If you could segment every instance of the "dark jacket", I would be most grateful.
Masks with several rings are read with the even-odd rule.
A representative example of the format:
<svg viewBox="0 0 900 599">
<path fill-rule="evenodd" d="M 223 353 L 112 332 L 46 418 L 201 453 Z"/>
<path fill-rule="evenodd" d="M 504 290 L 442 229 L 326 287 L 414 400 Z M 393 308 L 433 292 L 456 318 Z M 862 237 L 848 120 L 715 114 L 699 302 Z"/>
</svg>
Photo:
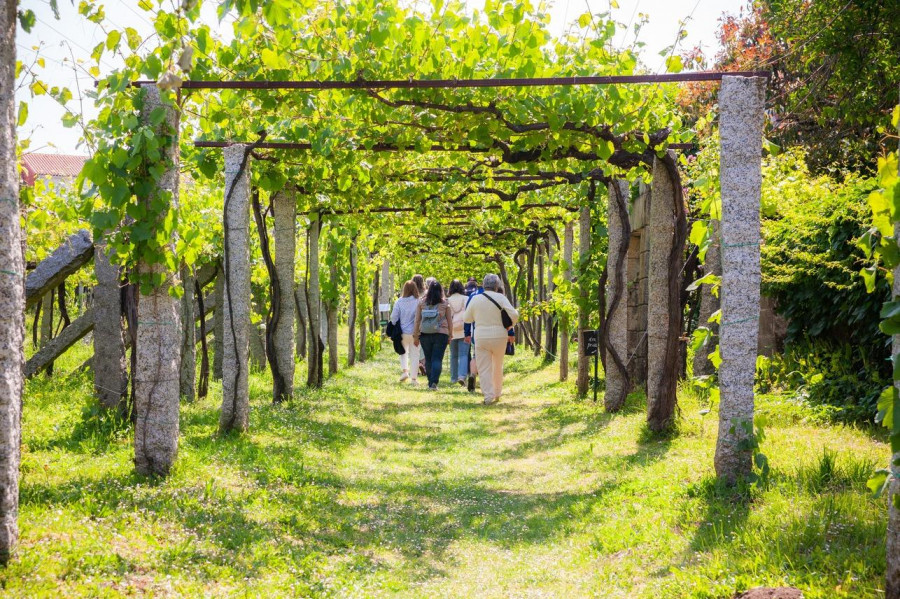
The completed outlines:
<svg viewBox="0 0 900 599">
<path fill-rule="evenodd" d="M 391 339 L 393 343 L 394 351 L 399 355 L 404 355 L 406 352 L 402 342 L 402 330 L 398 323 L 388 322 L 384 333 Z"/>
</svg>

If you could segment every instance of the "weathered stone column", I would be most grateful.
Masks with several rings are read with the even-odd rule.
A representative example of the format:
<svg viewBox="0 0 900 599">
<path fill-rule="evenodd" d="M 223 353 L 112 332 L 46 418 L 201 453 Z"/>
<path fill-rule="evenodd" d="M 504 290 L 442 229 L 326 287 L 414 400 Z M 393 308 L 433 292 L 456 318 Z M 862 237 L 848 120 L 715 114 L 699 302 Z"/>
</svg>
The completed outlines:
<svg viewBox="0 0 900 599">
<path fill-rule="evenodd" d="M 351 240 L 349 251 L 350 265 L 350 269 L 348 323 L 348 366 L 353 366 L 356 361 L 356 333 L 357 311 L 357 241 L 355 233 Z"/>
<path fill-rule="evenodd" d="M 630 219 L 632 230 L 628 261 L 628 280 L 627 285 L 629 300 L 628 314 L 629 326 L 629 342 L 628 346 L 629 364 L 629 374 L 634 385 L 647 385 L 647 328 L 649 295 L 648 288 L 648 270 L 649 266 L 650 236 L 646 226 L 650 210 L 651 188 L 642 182 L 639 185 L 639 194 L 637 200 L 631 206 Z"/>
<path fill-rule="evenodd" d="M 221 260 L 217 267 L 213 293 L 213 298 L 215 306 L 213 317 L 213 327 L 214 343 L 212 376 L 213 380 L 222 380 L 222 374 L 224 347 L 223 341 L 224 331 L 224 319 L 223 315 L 224 309 L 224 268 Z"/>
<path fill-rule="evenodd" d="M 41 306 L 40 334 L 39 343 L 40 348 L 44 348 L 53 339 L 54 325 L 53 319 L 54 309 L 55 288 L 44 295 L 42 299 Z M 51 377 L 53 372 L 53 361 L 46 368 L 47 377 Z"/>
<path fill-rule="evenodd" d="M 628 305 L 626 293 L 626 267 L 627 255 L 630 238 L 630 225 L 628 215 L 629 186 L 627 181 L 617 180 L 609 183 L 608 218 L 609 244 L 607 264 L 608 272 L 606 293 L 607 305 L 605 328 L 606 374 L 606 389 L 604 399 L 605 409 L 609 412 L 618 411 L 624 404 L 631 387 L 627 368 L 628 314 Z"/>
<path fill-rule="evenodd" d="M 323 353 L 324 345 L 322 341 L 321 296 L 319 276 L 319 241 L 321 226 L 321 221 L 319 215 L 315 215 L 315 219 L 310 224 L 308 232 L 308 265 L 307 300 L 309 329 L 308 342 L 308 367 L 307 386 L 318 389 L 323 383 Z"/>
<path fill-rule="evenodd" d="M 719 97 L 720 117 L 720 179 L 722 210 L 721 228 L 722 254 L 722 315 L 719 340 L 722 363 L 719 369 L 720 396 L 718 437 L 715 455 L 716 475 L 731 484 L 752 472 L 751 451 L 739 448 L 740 442 L 747 437 L 747 428 L 753 427 L 754 405 L 754 381 L 759 320 L 760 286 L 760 215 L 762 131 L 764 119 L 765 79 L 725 76 L 722 81 Z"/>
<path fill-rule="evenodd" d="M 274 354 L 281 381 L 273 383 L 273 398 L 276 403 L 289 398 L 293 395 L 295 360 L 295 304 L 294 289 L 296 242 L 296 197 L 292 191 L 285 190 L 274 194 L 272 199 L 274 216 L 275 269 L 279 285 L 279 317 L 273 334 L 274 342 Z"/>
<path fill-rule="evenodd" d="M 7 564 L 18 540 L 19 471 L 21 436 L 21 412 L 23 385 L 25 304 L 23 239 L 19 218 L 19 179 L 16 155 L 16 111 L 15 97 L 16 33 L 17 21 L 15 0 L 6 0 L 0 14 L 0 564 Z"/>
<path fill-rule="evenodd" d="M 135 382 L 135 465 L 138 473 L 146 475 L 168 475 L 177 453 L 179 430 L 179 380 L 181 333 L 179 301 L 171 296 L 170 287 L 179 284 L 178 273 L 167 271 L 165 265 L 140 263 L 137 268 L 141 276 L 158 277 L 161 282 L 146 295 L 141 294 L 138 306 Z M 150 122 L 150 115 L 159 107 L 164 108 L 165 117 L 156 130 L 160 135 L 175 136 L 163 159 L 172 162 L 148 198 L 143 199 L 148 205 L 164 200 L 174 209 L 178 199 L 179 150 L 178 138 L 179 116 L 172 104 L 163 104 L 157 87 L 151 84 L 143 86 L 144 101 L 142 115 L 143 122 Z"/>
<path fill-rule="evenodd" d="M 693 359 L 693 377 L 712 375 L 716 371 L 708 357 L 718 343 L 718 324 L 708 322 L 710 317 L 720 308 L 719 298 L 712 293 L 713 284 L 703 284 L 700 291 L 701 295 L 700 306 L 698 318 L 698 326 L 710 329 L 714 335 L 697 351 Z M 721 276 L 720 237 L 720 227 L 718 219 L 711 219 L 709 223 L 709 231 L 711 242 L 707 250 L 703 269 L 704 275 L 711 274 Z"/>
<path fill-rule="evenodd" d="M 93 331 L 93 345 L 94 349 L 93 364 L 94 387 L 101 406 L 106 409 L 119 409 L 127 393 L 128 377 L 121 303 L 120 271 L 119 267 L 110 263 L 104 242 L 95 243 L 94 268 L 97 284 L 94 288 L 93 301 L 94 326 Z"/>
<path fill-rule="evenodd" d="M 252 322 L 249 331 L 249 357 L 250 371 L 259 373 L 265 371 L 267 364 L 267 355 L 266 350 L 267 344 L 266 329 L 266 325 L 263 321 Z"/>
<path fill-rule="evenodd" d="M 589 315 L 585 309 L 579 307 L 578 314 L 578 357 L 576 387 L 579 397 L 587 394 L 590 383 L 590 357 L 586 355 L 583 339 L 583 332 L 589 329 Z M 579 248 L 580 260 L 585 256 L 589 255 L 591 250 L 591 221 L 590 206 L 581 208 L 579 220 Z M 586 300 L 589 294 L 589 283 L 583 279 L 582 275 L 579 275 L 579 293 L 583 300 Z M 594 200 L 595 195 L 593 192 L 590 196 L 590 202 Z"/>
<path fill-rule="evenodd" d="M 338 349 L 338 297 L 330 298 L 324 303 L 325 315 L 325 338 L 328 348 L 328 375 L 332 376 L 337 373 L 339 368 Z M 329 262 L 329 275 L 332 288 L 337 288 L 338 284 L 338 270 L 332 245 L 328 255 L 332 258 Z"/>
<path fill-rule="evenodd" d="M 380 283 L 379 302 L 382 303 L 392 303 L 394 290 L 392 283 L 392 275 L 390 269 L 390 262 L 386 257 L 383 261 L 381 269 Z"/>
<path fill-rule="evenodd" d="M 650 237 L 648 280 L 648 309 L 647 330 L 648 350 L 647 417 L 650 428 L 656 431 L 663 430 L 671 425 L 676 404 L 677 360 L 673 358 L 672 351 L 677 357 L 678 341 L 677 335 L 673 338 L 670 316 L 674 314 L 678 317 L 680 309 L 672 305 L 680 299 L 671 293 L 671 266 L 674 258 L 679 262 L 678 274 L 682 256 L 672 257 L 676 236 L 676 216 L 675 207 L 680 195 L 672 176 L 664 162 L 656 157 L 653 167 L 653 176 L 648 230 Z M 670 150 L 669 159 L 675 159 Z"/>
<path fill-rule="evenodd" d="M 559 240 L 555 228 L 551 226 L 548 230 L 547 243 L 546 286 L 546 300 L 551 299 L 555 291 L 555 285 L 553 275 L 554 262 L 556 258 L 554 244 L 558 246 Z M 555 334 L 559 329 L 553 325 L 557 324 L 555 314 L 547 309 L 546 314 L 544 345 L 547 359 L 551 361 L 556 359 L 556 355 L 559 351 L 555 346 L 555 342 L 557 338 Z"/>
<path fill-rule="evenodd" d="M 180 396 L 187 401 L 193 401 L 195 397 L 196 369 L 196 348 L 194 302 L 194 278 L 191 267 L 183 266 L 181 270 L 183 293 L 181 301 L 182 335 L 180 370 Z"/>
<path fill-rule="evenodd" d="M 251 296 L 250 289 L 249 221 L 250 217 L 250 159 L 246 152 L 247 145 L 237 144 L 224 149 L 225 169 L 225 188 L 224 221 L 225 235 L 223 309 L 223 367 L 222 374 L 223 398 L 219 424 L 220 434 L 234 430 L 245 431 L 249 424 L 249 400 L 248 377 L 249 373 L 250 307 Z"/>
<path fill-rule="evenodd" d="M 885 595 L 886 599 L 895 599 L 900 598 L 900 510 L 894 505 L 895 497 L 900 491 L 900 453 L 894 453 L 891 457 L 891 479 L 889 483 L 888 502 L 889 515 L 886 537 L 886 584 Z M 892 301 L 900 301 L 900 266 L 896 266 L 893 273 Z M 895 363 L 900 357 L 900 335 L 893 335 L 892 340 L 892 352 Z M 893 226 L 895 239 L 900 244 L 900 223 Z M 900 388 L 900 382 L 894 380 L 894 386 Z M 900 417 L 895 413 L 894 418 Z"/>
<path fill-rule="evenodd" d="M 560 350 L 559 380 L 564 381 L 568 380 L 570 335 L 571 324 L 566 316 L 560 318 L 560 325 L 559 340 Z M 564 226 L 563 249 L 563 258 L 566 264 L 565 275 L 565 280 L 571 283 L 572 279 L 572 266 L 574 242 L 574 227 L 572 221 L 567 221 Z"/>
<path fill-rule="evenodd" d="M 886 538 L 886 584 L 885 595 L 886 599 L 900 599 L 900 511 L 894 502 L 900 489 L 900 453 L 893 453 L 891 457 L 891 477 L 888 496 L 889 516 Z M 896 266 L 893 273 L 892 301 L 900 301 L 900 266 Z M 894 363 L 900 360 L 900 335 L 894 335 L 892 341 L 892 351 Z M 900 223 L 894 225 L 894 238 L 900 244 Z M 900 382 L 895 380 L 894 385 L 900 389 Z M 900 175 L 900 166 L 898 166 L 898 175 Z M 900 417 L 895 413 L 894 418 Z"/>
<path fill-rule="evenodd" d="M 305 279 L 301 279 L 297 284 L 294 291 L 297 322 L 296 331 L 296 351 L 298 356 L 303 359 L 307 358 L 307 324 L 308 320 L 307 293 Z"/>
</svg>

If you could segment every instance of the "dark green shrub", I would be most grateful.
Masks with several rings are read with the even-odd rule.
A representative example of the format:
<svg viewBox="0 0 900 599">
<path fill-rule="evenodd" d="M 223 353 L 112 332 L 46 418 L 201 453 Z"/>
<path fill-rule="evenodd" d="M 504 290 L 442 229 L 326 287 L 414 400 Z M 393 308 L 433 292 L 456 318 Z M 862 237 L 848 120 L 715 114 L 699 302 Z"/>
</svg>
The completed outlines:
<svg viewBox="0 0 900 599">
<path fill-rule="evenodd" d="M 891 294 L 885 278 L 878 279 L 876 293 L 868 294 L 859 272 L 865 264 L 864 252 L 854 243 L 869 229 L 870 213 L 866 198 L 876 185 L 872 179 L 848 175 L 841 183 L 826 176 L 812 177 L 806 169 L 802 153 L 795 151 L 767 159 L 764 171 L 765 182 L 763 205 L 768 208 L 763 224 L 764 243 L 762 250 L 763 292 L 777 301 L 779 312 L 789 320 L 788 333 L 779 384 L 798 390 L 811 403 L 839 407 L 838 418 L 847 421 L 871 421 L 875 414 L 875 400 L 890 378 L 889 349 L 885 337 L 878 329 L 880 306 Z"/>
</svg>

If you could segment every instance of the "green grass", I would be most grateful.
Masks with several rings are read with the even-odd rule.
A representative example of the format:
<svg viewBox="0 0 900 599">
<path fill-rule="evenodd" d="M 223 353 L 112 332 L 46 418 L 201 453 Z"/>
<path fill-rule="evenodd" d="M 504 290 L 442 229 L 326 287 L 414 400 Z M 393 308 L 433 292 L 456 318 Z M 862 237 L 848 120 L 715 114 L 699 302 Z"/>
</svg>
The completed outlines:
<svg viewBox="0 0 900 599">
<path fill-rule="evenodd" d="M 764 447 L 774 469 L 768 488 L 733 492 L 716 486 L 712 466 L 716 429 L 715 413 L 702 416 L 702 401 L 684 389 L 678 434 L 656 439 L 644 427 L 642 394 L 632 394 L 622 415 L 606 415 L 593 402 L 573 400 L 571 383 L 558 384 L 556 367 L 521 355 L 512 360 L 502 403 L 487 409 L 460 387 L 433 393 L 396 384 L 397 366 L 388 347 L 372 362 L 341 373 L 315 394 L 301 390 L 293 402 L 273 407 L 268 377 L 253 375 L 251 430 L 246 436 L 216 437 L 220 384 L 212 384 L 209 398 L 182 406 L 180 451 L 175 471 L 168 480 L 146 480 L 133 475 L 131 433 L 126 425 L 98 418 L 91 408 L 89 379 L 64 379 L 89 353 L 82 345 L 58 362 L 56 378 L 28 382 L 24 411 L 19 554 L 0 579 L 6 595 L 26 597 L 149 595 L 157 596 L 472 597 L 726 597 L 751 586 L 791 584 L 804 590 L 807 598 L 879 597 L 884 560 L 885 504 L 867 497 L 864 482 L 876 463 L 886 463 L 889 450 L 868 431 L 826 424 L 776 395 L 759 398 L 769 422 Z"/>
</svg>

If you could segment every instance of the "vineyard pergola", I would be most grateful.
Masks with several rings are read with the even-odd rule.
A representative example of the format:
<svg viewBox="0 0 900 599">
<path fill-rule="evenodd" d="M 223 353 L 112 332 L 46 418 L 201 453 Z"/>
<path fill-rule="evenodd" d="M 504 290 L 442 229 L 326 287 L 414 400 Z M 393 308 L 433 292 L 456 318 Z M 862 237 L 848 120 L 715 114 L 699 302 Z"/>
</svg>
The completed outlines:
<svg viewBox="0 0 900 599">
<path fill-rule="evenodd" d="M 761 134 L 765 76 L 759 73 L 695 73 L 680 75 L 517 79 L 330 81 L 185 81 L 181 90 L 217 90 L 315 92 L 326 90 L 359 90 L 390 111 L 413 109 L 425 136 L 413 145 L 368 138 L 346 151 L 355 157 L 410 152 L 430 156 L 426 167 L 407 172 L 384 168 L 383 185 L 403 185 L 410 204 L 385 207 L 369 197 L 343 208 L 328 207 L 309 187 L 309 179 L 285 173 L 291 153 L 315 151 L 312 142 L 268 141 L 264 130 L 257 141 L 196 140 L 195 148 L 224 150 L 224 332 L 223 396 L 220 431 L 247 429 L 249 412 L 250 266 L 250 212 L 253 204 L 271 282 L 267 350 L 274 381 L 274 401 L 291 395 L 295 345 L 293 294 L 281 291 L 293 288 L 298 195 L 310 196 L 306 212 L 310 218 L 307 304 L 320 305 L 318 250 L 320 225 L 326 214 L 401 214 L 442 226 L 458 212 L 495 210 L 527 193 L 556 186 L 601 183 L 608 186 L 609 278 L 602 341 L 608 360 L 606 406 L 611 412 L 621 407 L 630 388 L 625 337 L 625 256 L 629 235 L 627 173 L 641 169 L 652 169 L 653 202 L 650 288 L 648 422 L 655 431 L 668 427 L 674 416 L 681 320 L 679 294 L 686 229 L 684 202 L 674 154 L 666 150 L 672 131 L 665 126 L 654 131 L 615 134 L 616 124 L 596 125 L 590 120 L 563 123 L 562 129 L 587 135 L 605 145 L 605 151 L 586 151 L 573 145 L 548 147 L 545 138 L 514 149 L 507 139 L 494 139 L 488 144 L 449 144 L 443 129 L 426 124 L 422 112 L 489 115 L 515 134 L 551 129 L 548 123 L 513 124 L 493 101 L 483 105 L 421 99 L 390 100 L 382 94 L 391 89 L 436 90 L 613 85 L 668 82 L 723 80 L 720 96 L 722 143 L 722 249 L 723 253 L 721 347 L 722 402 L 717 467 L 729 480 L 750 469 L 748 454 L 738 448 L 753 414 L 753 379 L 759 305 L 759 218 Z M 172 464 L 177 448 L 178 364 L 167 350 L 181 342 L 177 300 L 170 298 L 167 285 L 158 285 L 140 300 L 135 383 L 137 469 L 164 475 Z M 143 113 L 150 124 L 161 106 L 166 114 L 155 125 L 169 125 L 176 140 L 169 144 L 169 169 L 160 179 L 156 197 L 178 198 L 178 113 L 163 102 L 155 83 L 137 82 L 144 93 Z M 271 179 L 277 171 L 283 185 L 271 194 L 276 250 L 273 261 L 250 163 L 263 165 Z M 307 385 L 322 384 L 322 347 L 311 342 Z M 571 170 L 538 169 L 514 171 L 515 164 L 539 164 L 569 158 L 577 165 Z M 589 247 L 591 196 L 581 209 L 582 253 Z M 175 285 L 179 273 L 148 264 L 145 271 Z M 499 198 L 501 205 L 461 204 L 466 197 L 481 195 Z M 321 315 L 310 309 L 309 339 L 317 339 Z M 445 166 L 441 159 L 451 153 L 476 162 L 464 170 L 456 160 Z M 448 196 L 433 185 L 463 185 L 463 192 Z M 587 372 L 583 344 L 579 344 L 581 371 Z M 559 205 L 534 203 L 526 208 L 545 209 Z M 494 186 L 500 183 L 523 183 L 505 190 Z M 588 327 L 584 313 L 579 319 L 580 329 Z M 360 181 L 351 177 L 350 188 Z"/>
<path fill-rule="evenodd" d="M 391 6 L 392 14 L 249 16 L 231 45 L 214 42 L 202 27 L 193 32 L 199 56 L 193 63 L 181 37 L 190 28 L 181 13 L 156 28 L 168 43 L 154 60 L 137 61 L 98 84 L 98 149 L 81 177 L 99 196 L 91 216 L 103 259 L 120 264 L 141 291 L 128 327 L 133 346 L 132 372 L 136 470 L 143 474 L 168 475 L 177 454 L 182 372 L 194 328 L 177 293 L 187 265 L 203 262 L 177 229 L 178 200 L 187 185 L 182 174 L 220 186 L 223 241 L 221 302 L 216 308 L 223 347 L 220 433 L 248 428 L 251 308 L 251 211 L 255 219 L 269 280 L 266 350 L 274 381 L 273 398 L 277 402 L 292 394 L 295 356 L 294 294 L 297 223 L 303 216 L 308 223 L 304 298 L 309 307 L 307 385 L 322 385 L 321 302 L 319 250 L 323 219 L 350 219 L 377 229 L 385 247 L 472 253 L 496 256 L 498 245 L 537 244 L 554 224 L 565 223 L 564 259 L 571 263 L 572 211 L 579 214 L 579 296 L 588 303 L 591 247 L 604 232 L 593 217 L 599 183 L 606 186 L 608 244 L 602 341 L 607 358 L 606 409 L 621 409 L 629 390 L 624 268 L 630 233 L 628 214 L 631 184 L 643 179 L 651 183 L 647 411 L 650 429 L 664 430 L 674 422 L 682 319 L 679 295 L 687 228 L 682 186 L 673 150 L 691 139 L 672 108 L 666 85 L 686 81 L 721 81 L 719 100 L 722 265 L 720 342 L 720 417 L 715 466 L 720 477 L 732 482 L 751 471 L 751 452 L 743 442 L 752 434 L 760 275 L 759 218 L 765 73 L 696 73 L 636 76 L 634 54 L 607 50 L 608 33 L 596 32 L 602 43 L 560 42 L 550 51 L 543 25 L 513 8 L 508 24 L 449 21 L 446 14 L 420 20 Z M 120 385 L 121 355 L 105 367 L 96 354 L 94 374 L 112 373 Z M 580 342 L 578 389 L 588 386 L 587 357 Z M 0 418 L 0 439 L 17 435 L 15 418 Z M 274 216 L 274 259 L 270 253 L 266 213 Z M 589 328 L 589 313 L 581 306 L 577 329 Z M 317 34 L 327 19 L 338 41 Z M 351 281 L 355 281 L 355 236 L 350 243 Z M 173 69 L 176 62 L 192 79 L 183 82 Z M 447 227 L 465 227 L 469 235 L 452 236 Z M 261 208 L 267 194 L 271 210 Z"/>
</svg>

